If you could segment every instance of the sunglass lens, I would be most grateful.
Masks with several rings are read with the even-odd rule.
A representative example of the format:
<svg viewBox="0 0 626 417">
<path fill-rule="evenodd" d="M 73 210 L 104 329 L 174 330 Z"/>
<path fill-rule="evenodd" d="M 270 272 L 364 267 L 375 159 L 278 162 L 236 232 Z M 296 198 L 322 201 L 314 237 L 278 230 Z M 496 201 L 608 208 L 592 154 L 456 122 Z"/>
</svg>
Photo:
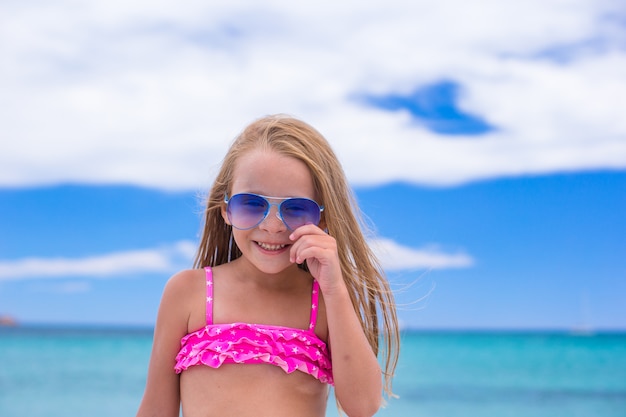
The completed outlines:
<svg viewBox="0 0 626 417">
<path fill-rule="evenodd" d="M 229 200 L 227 208 L 227 214 L 230 221 L 233 226 L 239 229 L 249 229 L 254 227 L 260 223 L 266 215 L 269 205 L 267 201 L 258 195 L 250 194 L 236 194 Z"/>
<path fill-rule="evenodd" d="M 301 226 L 308 224 L 318 225 L 320 221 L 320 208 L 315 201 L 304 198 L 292 198 L 284 201 L 280 206 L 281 216 L 286 225 L 291 229 L 294 230 Z"/>
</svg>

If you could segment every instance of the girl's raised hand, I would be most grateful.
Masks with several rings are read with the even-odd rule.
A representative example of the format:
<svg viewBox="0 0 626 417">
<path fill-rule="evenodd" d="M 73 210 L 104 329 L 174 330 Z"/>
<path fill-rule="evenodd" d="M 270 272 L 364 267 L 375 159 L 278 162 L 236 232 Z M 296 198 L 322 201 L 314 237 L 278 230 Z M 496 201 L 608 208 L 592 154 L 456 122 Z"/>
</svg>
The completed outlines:
<svg viewBox="0 0 626 417">
<path fill-rule="evenodd" d="M 290 239 L 294 242 L 290 251 L 290 261 L 300 264 L 306 261 L 310 274 L 318 281 L 322 293 L 326 295 L 330 293 L 341 285 L 344 285 L 341 273 L 341 269 L 338 254 L 336 240 L 317 226 L 311 224 L 302 226 L 297 229 L 290 235 Z"/>
</svg>

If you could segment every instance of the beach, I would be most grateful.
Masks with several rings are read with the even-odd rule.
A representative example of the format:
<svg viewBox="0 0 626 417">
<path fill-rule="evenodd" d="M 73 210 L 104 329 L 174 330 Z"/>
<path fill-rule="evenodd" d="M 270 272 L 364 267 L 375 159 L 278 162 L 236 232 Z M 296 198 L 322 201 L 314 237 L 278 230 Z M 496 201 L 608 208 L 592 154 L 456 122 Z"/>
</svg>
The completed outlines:
<svg viewBox="0 0 626 417">
<path fill-rule="evenodd" d="M 402 336 L 401 357 L 393 387 L 398 397 L 376 415 L 390 417 L 476 417 L 626 417 L 626 333 L 573 334 L 566 332 L 522 332 L 404 331 Z M 135 414 L 143 391 L 152 340 L 152 328 L 120 328 L 22 326 L 0 328 L 0 417 L 130 416 Z M 339 416 L 331 398 L 327 417 Z"/>
</svg>

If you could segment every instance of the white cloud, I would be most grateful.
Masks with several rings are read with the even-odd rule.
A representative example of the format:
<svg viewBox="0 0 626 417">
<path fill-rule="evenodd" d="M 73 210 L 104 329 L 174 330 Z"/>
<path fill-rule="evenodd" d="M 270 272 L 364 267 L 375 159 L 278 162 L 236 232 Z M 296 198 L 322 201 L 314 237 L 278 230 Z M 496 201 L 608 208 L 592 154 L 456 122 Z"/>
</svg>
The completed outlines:
<svg viewBox="0 0 626 417">
<path fill-rule="evenodd" d="M 67 278 L 71 277 L 94 278 L 103 278 L 115 276 L 149 273 L 172 273 L 179 269 L 190 267 L 195 249 L 193 242 L 181 241 L 172 245 L 152 249 L 136 250 L 79 258 L 27 258 L 12 260 L 0 260 L 0 281 L 29 279 Z"/>
<path fill-rule="evenodd" d="M 386 271 L 425 269 L 446 269 L 467 268 L 473 266 L 475 262 L 471 256 L 463 252 L 447 253 L 439 248 L 435 247 L 414 248 L 403 246 L 392 240 L 383 238 L 373 240 L 370 244 L 380 260 L 383 267 Z"/>
<path fill-rule="evenodd" d="M 50 281 L 44 284 L 37 284 L 30 288 L 35 291 L 48 293 L 63 294 L 79 294 L 89 292 L 93 289 L 92 288 L 91 283 L 86 281 L 55 282 Z"/>
<path fill-rule="evenodd" d="M 0 91 L 0 186 L 24 186 L 68 181 L 87 183 L 118 182 L 173 189 L 206 187 L 229 142 L 250 120 L 267 113 L 286 112 L 309 121 L 327 136 L 338 152 L 353 184 L 368 184 L 397 180 L 443 185 L 494 177 L 591 169 L 626 169 L 626 120 L 621 113 L 626 104 L 626 34 L 620 2 L 604 0 L 534 0 L 514 2 L 487 0 L 464 2 L 457 0 L 427 1 L 317 2 L 311 5 L 277 0 L 268 2 L 236 1 L 221 5 L 193 0 L 184 7 L 173 1 L 142 2 L 88 1 L 77 3 L 60 0 L 44 4 L 27 0 L 0 4 Z M 421 85 L 443 79 L 455 80 L 463 86 L 462 106 L 499 129 L 483 137 L 443 137 L 416 126 L 407 115 L 366 108 L 353 97 L 360 93 L 408 93 Z"/>
</svg>

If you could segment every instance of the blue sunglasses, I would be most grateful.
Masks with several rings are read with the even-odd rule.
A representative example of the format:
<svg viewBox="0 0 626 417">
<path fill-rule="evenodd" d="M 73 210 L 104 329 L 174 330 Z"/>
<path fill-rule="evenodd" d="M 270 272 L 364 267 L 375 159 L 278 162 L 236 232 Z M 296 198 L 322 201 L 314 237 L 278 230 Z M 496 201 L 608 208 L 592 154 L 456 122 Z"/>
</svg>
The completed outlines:
<svg viewBox="0 0 626 417">
<path fill-rule="evenodd" d="M 227 205 L 227 216 L 233 227 L 242 230 L 246 230 L 251 229 L 257 226 L 266 219 L 270 211 L 271 206 L 277 206 L 277 216 L 286 226 L 290 230 L 294 230 L 303 225 L 310 224 L 319 225 L 324 207 L 313 200 L 299 197 L 295 198 L 285 198 L 264 196 L 251 193 L 240 193 L 229 197 L 225 195 L 224 201 Z M 270 203 L 269 199 L 274 200 L 281 200 L 280 203 Z"/>
</svg>

